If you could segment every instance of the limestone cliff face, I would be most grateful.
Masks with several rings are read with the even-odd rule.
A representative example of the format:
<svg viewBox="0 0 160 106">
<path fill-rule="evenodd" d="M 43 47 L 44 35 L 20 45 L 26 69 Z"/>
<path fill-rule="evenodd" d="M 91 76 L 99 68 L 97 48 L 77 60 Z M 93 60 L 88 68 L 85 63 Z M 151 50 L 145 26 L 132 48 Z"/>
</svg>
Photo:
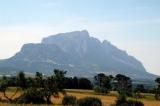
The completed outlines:
<svg viewBox="0 0 160 106">
<path fill-rule="evenodd" d="M 59 68 L 62 69 L 67 70 L 69 75 L 80 76 L 92 76 L 98 73 L 102 72 L 108 74 L 117 74 L 119 73 L 127 75 L 134 78 L 152 78 L 155 76 L 154 75 L 147 73 L 141 62 L 134 58 L 135 57 L 130 56 L 124 51 L 119 49 L 107 41 L 100 42 L 98 39 L 89 36 L 89 33 L 85 30 L 81 31 L 77 31 L 65 33 L 62 33 L 55 35 L 50 36 L 46 38 L 42 39 L 42 42 L 38 44 L 25 44 L 22 48 L 20 52 L 19 52 L 14 56 L 9 59 L 0 61 L 0 71 L 7 70 L 7 72 L 12 72 L 13 69 L 17 69 L 17 71 L 22 70 L 30 72 L 40 71 L 41 72 L 48 74 L 55 68 Z"/>
</svg>

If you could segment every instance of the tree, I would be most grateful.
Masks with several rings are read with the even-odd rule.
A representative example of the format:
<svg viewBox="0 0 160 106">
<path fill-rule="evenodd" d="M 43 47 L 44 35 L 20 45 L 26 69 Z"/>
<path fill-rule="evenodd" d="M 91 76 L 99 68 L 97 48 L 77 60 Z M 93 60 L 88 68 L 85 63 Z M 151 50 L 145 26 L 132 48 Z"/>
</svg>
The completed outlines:
<svg viewBox="0 0 160 106">
<path fill-rule="evenodd" d="M 17 76 L 17 86 L 21 87 L 22 89 L 26 89 L 27 87 L 26 79 L 25 76 L 24 72 L 20 71 Z"/>
<path fill-rule="evenodd" d="M 62 70 L 56 69 L 54 71 L 54 75 L 50 77 L 52 77 L 55 81 L 55 85 L 56 84 L 59 90 L 63 90 L 64 86 L 65 75 L 67 72 Z"/>
<path fill-rule="evenodd" d="M 38 72 L 36 72 L 35 77 L 35 87 L 40 88 L 38 87 L 43 87 L 44 84 L 43 77 L 42 73 Z"/>
<path fill-rule="evenodd" d="M 101 73 L 99 74 L 98 74 L 94 77 L 95 81 L 95 85 L 97 86 L 94 87 L 94 91 L 100 93 L 108 93 L 108 91 L 112 88 L 111 83 L 111 82 L 113 78 L 111 75 L 107 76 L 105 74 Z"/>
<path fill-rule="evenodd" d="M 131 96 L 132 94 L 132 82 L 130 78 L 126 76 L 121 74 L 117 74 L 115 77 L 115 79 L 117 82 L 118 87 L 117 85 L 118 90 L 117 88 L 119 95 L 117 98 L 115 106 L 131 106 L 127 104 L 129 103 L 126 102 L 128 102 L 126 98 L 128 97 L 126 96 Z"/>
<path fill-rule="evenodd" d="M 65 94 L 64 88 L 64 84 L 66 71 L 55 69 L 53 75 L 47 77 L 47 76 L 45 77 L 41 74 L 43 73 L 36 72 L 35 78 L 33 78 L 35 79 L 29 78 L 26 80 L 31 84 L 29 84 L 27 89 L 25 91 L 20 97 L 16 98 L 17 103 L 45 103 L 49 104 L 53 103 L 51 101 L 51 97 L 52 95 L 56 97 L 60 96 L 59 95 L 59 93 L 61 93 Z M 34 84 L 33 85 L 33 86 L 30 85 Z"/>
<path fill-rule="evenodd" d="M 103 87 L 105 82 L 106 76 L 105 74 L 101 73 L 99 74 L 97 74 L 94 78 L 96 82 L 97 85 L 101 87 Z"/>
<path fill-rule="evenodd" d="M 3 77 L 0 81 L 0 91 L 3 92 L 3 96 L 10 102 L 13 102 L 13 97 L 17 94 L 18 90 L 18 87 L 17 89 L 12 95 L 8 97 L 6 93 L 7 90 L 9 86 L 9 78 L 5 76 L 3 76 Z"/>
<path fill-rule="evenodd" d="M 74 89 L 78 89 L 79 87 L 79 82 L 77 77 L 74 77 L 73 79 L 73 83 Z"/>
<path fill-rule="evenodd" d="M 7 98 L 6 91 L 8 87 L 8 78 L 5 76 L 4 75 L 0 81 L 0 91 L 3 92 L 3 96 L 8 100 L 11 101 L 12 99 L 11 100 L 8 96 Z"/>
<path fill-rule="evenodd" d="M 97 74 L 94 78 L 96 82 L 96 85 L 100 86 L 98 87 L 103 87 L 107 89 L 111 89 L 111 81 L 113 77 L 111 76 L 106 76 L 105 74 L 101 73 L 99 74 Z"/>
<path fill-rule="evenodd" d="M 66 89 L 75 89 L 75 86 L 74 86 L 72 77 L 66 77 L 65 80 L 64 84 L 65 83 L 64 85 Z"/>
<path fill-rule="evenodd" d="M 52 95 L 56 97 L 60 96 L 58 95 L 59 93 L 60 92 L 64 94 L 65 94 L 64 88 L 64 84 L 66 71 L 55 69 L 54 72 L 54 74 L 46 79 L 47 80 L 44 80 L 45 83 L 42 91 L 44 92 L 44 97 L 46 98 L 47 104 L 50 104 L 51 102 L 51 97 Z"/>
<path fill-rule="evenodd" d="M 132 96 L 132 82 L 130 78 L 124 75 L 118 74 L 117 74 L 115 78 L 115 79 L 117 82 L 118 86 L 118 90 L 119 94 L 122 94 L 128 96 Z"/>
<path fill-rule="evenodd" d="M 156 100 L 160 100 L 160 78 L 156 78 L 155 83 L 156 81 L 157 85 L 155 97 Z"/>
<path fill-rule="evenodd" d="M 69 77 L 71 78 L 65 78 L 65 82 L 64 87 L 68 89 L 92 89 L 92 84 L 90 80 L 86 78 L 82 78 L 84 77 L 80 78 L 74 77 L 75 78 Z"/>
<path fill-rule="evenodd" d="M 159 84 L 160 84 L 160 78 L 156 78 L 155 82 Z"/>
<path fill-rule="evenodd" d="M 26 77 L 27 88 L 34 87 L 35 87 L 36 83 L 34 78 L 28 77 L 27 79 Z"/>
<path fill-rule="evenodd" d="M 79 79 L 78 83 L 79 81 L 79 89 L 92 89 L 92 86 L 91 81 L 86 78 L 79 78 L 78 81 Z"/>
</svg>

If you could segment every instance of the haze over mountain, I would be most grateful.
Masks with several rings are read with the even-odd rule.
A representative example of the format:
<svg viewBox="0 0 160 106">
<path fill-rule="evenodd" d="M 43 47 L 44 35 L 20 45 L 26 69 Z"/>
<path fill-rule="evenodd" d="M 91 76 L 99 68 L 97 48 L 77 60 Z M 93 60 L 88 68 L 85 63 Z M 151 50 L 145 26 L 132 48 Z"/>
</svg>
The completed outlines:
<svg viewBox="0 0 160 106">
<path fill-rule="evenodd" d="M 8 59 L 2 60 L 0 62 L 0 72 L 3 73 L 14 73 L 17 71 L 21 70 L 34 73 L 34 72 L 38 71 L 42 72 L 46 74 L 50 74 L 54 68 L 63 69 L 67 71 L 68 75 L 75 76 L 85 76 L 89 77 L 101 72 L 114 75 L 119 73 L 127 75 L 133 78 L 152 79 L 156 76 L 147 72 L 143 66 L 142 63 L 132 56 L 128 55 L 125 51 L 119 49 L 106 40 L 102 42 L 95 38 L 89 36 L 89 33 L 85 30 L 82 31 L 77 31 L 65 33 L 61 33 L 56 35 L 53 35 L 43 39 L 41 43 L 36 43 L 38 44 L 31 43 L 23 45 L 23 46 L 19 52 L 12 57 Z"/>
</svg>

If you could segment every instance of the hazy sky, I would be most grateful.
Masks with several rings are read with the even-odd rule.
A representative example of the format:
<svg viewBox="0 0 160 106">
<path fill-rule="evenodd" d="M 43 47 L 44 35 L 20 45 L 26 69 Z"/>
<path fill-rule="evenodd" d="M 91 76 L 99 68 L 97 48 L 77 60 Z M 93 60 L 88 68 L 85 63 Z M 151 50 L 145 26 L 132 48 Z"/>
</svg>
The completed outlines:
<svg viewBox="0 0 160 106">
<path fill-rule="evenodd" d="M 160 75 L 160 12 L 160 0 L 0 0 L 0 59 L 8 58 L 12 56 L 17 52 L 18 52 L 24 43 L 35 43 L 40 42 L 43 37 L 61 32 L 67 32 L 77 30 L 87 29 L 92 37 L 93 36 L 102 40 L 106 39 L 120 48 L 127 51 L 129 54 L 134 56 L 143 63 L 147 71 Z"/>
</svg>

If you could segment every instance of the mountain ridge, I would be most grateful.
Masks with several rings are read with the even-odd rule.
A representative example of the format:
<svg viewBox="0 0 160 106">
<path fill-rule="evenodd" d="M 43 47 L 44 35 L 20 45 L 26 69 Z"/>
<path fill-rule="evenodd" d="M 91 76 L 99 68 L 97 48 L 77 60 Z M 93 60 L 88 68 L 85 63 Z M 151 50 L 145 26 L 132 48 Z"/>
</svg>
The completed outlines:
<svg viewBox="0 0 160 106">
<path fill-rule="evenodd" d="M 20 52 L 17 53 L 12 57 L 8 59 L 0 61 L 0 71 L 6 67 L 12 67 L 15 69 L 19 69 L 31 72 L 39 71 L 44 73 L 47 74 L 54 68 L 58 68 L 63 69 L 68 71 L 68 75 L 75 76 L 80 76 L 84 75 L 88 76 L 92 76 L 98 73 L 103 72 L 107 74 L 118 74 L 118 73 L 127 75 L 133 78 L 153 78 L 156 76 L 155 75 L 148 73 L 141 62 L 132 56 L 129 55 L 124 51 L 111 44 L 109 41 L 105 40 L 101 42 L 97 38 L 91 37 L 90 36 L 87 30 L 83 30 L 81 31 L 76 31 L 64 33 L 61 33 L 47 37 L 42 39 L 41 43 L 37 43 L 37 44 L 34 43 L 24 44 L 20 51 Z"/>
</svg>

